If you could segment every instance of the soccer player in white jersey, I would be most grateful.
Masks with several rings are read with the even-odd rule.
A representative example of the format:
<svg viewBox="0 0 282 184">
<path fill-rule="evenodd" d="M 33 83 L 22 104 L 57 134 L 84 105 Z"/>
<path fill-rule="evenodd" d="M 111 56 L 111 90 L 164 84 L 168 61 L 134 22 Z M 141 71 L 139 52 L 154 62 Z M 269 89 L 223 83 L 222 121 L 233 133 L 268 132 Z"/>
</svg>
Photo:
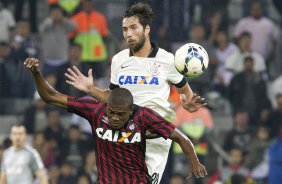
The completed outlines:
<svg viewBox="0 0 282 184">
<path fill-rule="evenodd" d="M 34 183 L 34 176 L 36 176 L 41 184 L 48 184 L 47 174 L 46 174 L 43 163 L 38 152 L 34 149 L 26 144 L 26 140 L 27 136 L 25 126 L 18 124 L 20 125 L 12 125 L 11 131 L 10 138 L 12 142 L 12 146 L 5 150 L 3 156 L 1 166 L 1 171 L 0 184 L 30 184 Z"/>
<path fill-rule="evenodd" d="M 110 90 L 120 87 L 128 89 L 133 95 L 135 104 L 151 108 L 170 121 L 174 121 L 175 113 L 170 107 L 168 100 L 170 89 L 169 82 L 173 83 L 181 95 L 184 108 L 190 112 L 194 112 L 206 104 L 203 98 L 194 94 L 183 76 L 175 69 L 174 62 L 174 55 L 160 48 L 154 43 L 150 42 L 150 32 L 153 12 L 149 5 L 142 3 L 138 3 L 131 6 L 124 14 L 122 24 L 123 34 L 128 44 L 129 48 L 118 53 L 113 57 L 111 67 L 111 83 L 109 89 L 105 90 L 100 89 L 93 85 L 92 70 L 90 69 L 88 73 L 88 77 L 84 76 L 75 66 L 73 69 L 68 68 L 68 73 L 65 74 L 68 79 L 67 83 L 101 101 L 106 101 Z M 146 162 L 149 173 L 155 179 L 155 183 L 159 183 L 163 174 L 167 160 L 170 146 L 171 146 L 171 140 L 167 140 L 150 134 L 146 144 Z M 191 162 L 191 167 L 196 164 Z"/>
</svg>

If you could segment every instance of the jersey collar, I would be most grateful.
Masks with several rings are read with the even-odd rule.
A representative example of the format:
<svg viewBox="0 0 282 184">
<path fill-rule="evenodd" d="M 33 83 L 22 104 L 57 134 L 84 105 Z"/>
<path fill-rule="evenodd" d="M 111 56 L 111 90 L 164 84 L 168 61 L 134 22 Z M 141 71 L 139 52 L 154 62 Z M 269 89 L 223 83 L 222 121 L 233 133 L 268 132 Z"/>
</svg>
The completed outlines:
<svg viewBox="0 0 282 184">
<path fill-rule="evenodd" d="M 151 42 L 151 45 L 153 49 L 151 53 L 150 53 L 148 57 L 151 58 L 156 57 L 156 55 L 159 49 L 158 45 L 154 42 Z M 132 57 L 130 56 L 134 56 L 131 50 L 130 51 L 129 56 Z"/>
</svg>

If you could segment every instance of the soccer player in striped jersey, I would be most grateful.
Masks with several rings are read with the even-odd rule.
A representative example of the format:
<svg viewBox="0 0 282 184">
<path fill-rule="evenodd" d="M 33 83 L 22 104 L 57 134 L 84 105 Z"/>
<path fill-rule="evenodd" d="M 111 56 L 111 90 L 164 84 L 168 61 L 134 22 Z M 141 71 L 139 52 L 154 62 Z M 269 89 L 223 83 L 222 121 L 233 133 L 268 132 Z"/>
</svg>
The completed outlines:
<svg viewBox="0 0 282 184">
<path fill-rule="evenodd" d="M 204 99 L 198 96 L 194 97 L 199 99 L 198 103 L 192 100 L 193 96 L 193 92 L 184 77 L 175 69 L 174 62 L 174 55 L 158 47 L 157 44 L 150 41 L 150 34 L 153 11 L 148 4 L 138 3 L 130 7 L 124 14 L 122 23 L 123 35 L 128 44 L 129 48 L 121 51 L 113 57 L 111 67 L 111 83 L 108 90 L 102 90 L 93 85 L 92 71 L 90 69 L 86 78 L 76 67 L 67 70 L 66 77 L 68 78 L 67 83 L 97 99 L 105 102 L 110 91 L 116 88 L 126 88 L 132 93 L 135 104 L 153 109 L 169 121 L 173 122 L 175 118 L 175 113 L 170 107 L 168 100 L 170 89 L 170 82 L 176 87 L 183 100 L 183 107 L 190 112 L 196 111 L 205 104 Z M 165 139 L 161 137 L 155 137 L 153 140 L 150 134 L 151 139 L 146 140 L 147 147 L 146 152 L 146 161 L 149 172 L 149 174 L 156 177 L 159 183 L 165 168 L 171 143 L 170 139 Z"/>
<path fill-rule="evenodd" d="M 87 98 L 79 98 L 68 96 L 58 92 L 49 85 L 43 77 L 39 68 L 39 61 L 34 58 L 27 58 L 24 63 L 27 68 L 32 72 L 38 92 L 42 99 L 48 103 L 67 110 L 87 119 L 91 125 L 92 130 L 96 143 L 96 148 L 98 175 L 98 183 L 103 184 L 110 184 L 114 183 L 127 184 L 147 184 L 153 182 L 151 177 L 148 173 L 148 171 L 145 161 L 146 139 L 146 130 L 166 138 L 169 138 L 179 143 L 184 152 L 191 163 L 190 172 L 194 174 L 197 178 L 207 175 L 205 168 L 199 161 L 195 152 L 193 145 L 189 139 L 185 136 L 170 123 L 154 111 L 148 108 L 139 106 L 133 104 L 133 97 L 129 90 L 123 88 L 119 88 L 112 90 L 106 103 Z"/>
</svg>

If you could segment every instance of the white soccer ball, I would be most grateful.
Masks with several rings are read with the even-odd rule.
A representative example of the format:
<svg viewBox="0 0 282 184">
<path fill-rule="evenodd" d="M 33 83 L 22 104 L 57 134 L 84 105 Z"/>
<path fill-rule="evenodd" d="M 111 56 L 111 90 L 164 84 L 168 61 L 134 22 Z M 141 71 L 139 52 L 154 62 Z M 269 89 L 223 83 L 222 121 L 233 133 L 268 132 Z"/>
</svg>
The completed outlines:
<svg viewBox="0 0 282 184">
<path fill-rule="evenodd" d="M 209 62 L 209 58 L 207 53 L 205 49 L 200 45 L 195 43 L 189 43 L 182 46 L 176 51 L 175 55 L 175 59 L 174 63 L 177 70 L 183 75 L 189 78 L 194 78 L 199 76 L 205 72 L 205 71 L 208 67 Z"/>
</svg>

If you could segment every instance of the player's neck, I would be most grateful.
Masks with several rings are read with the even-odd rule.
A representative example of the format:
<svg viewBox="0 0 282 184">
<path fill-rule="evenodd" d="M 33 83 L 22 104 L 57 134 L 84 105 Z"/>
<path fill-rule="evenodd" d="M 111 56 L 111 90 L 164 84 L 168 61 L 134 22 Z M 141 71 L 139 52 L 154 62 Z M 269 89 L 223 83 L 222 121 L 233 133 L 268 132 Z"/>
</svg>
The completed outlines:
<svg viewBox="0 0 282 184">
<path fill-rule="evenodd" d="M 133 55 L 139 57 L 148 57 L 152 51 L 153 49 L 153 48 L 149 40 L 145 42 L 143 47 L 138 51 L 137 52 L 133 52 Z"/>
<path fill-rule="evenodd" d="M 22 149 L 24 145 L 13 145 L 14 150 L 21 150 Z"/>
</svg>

